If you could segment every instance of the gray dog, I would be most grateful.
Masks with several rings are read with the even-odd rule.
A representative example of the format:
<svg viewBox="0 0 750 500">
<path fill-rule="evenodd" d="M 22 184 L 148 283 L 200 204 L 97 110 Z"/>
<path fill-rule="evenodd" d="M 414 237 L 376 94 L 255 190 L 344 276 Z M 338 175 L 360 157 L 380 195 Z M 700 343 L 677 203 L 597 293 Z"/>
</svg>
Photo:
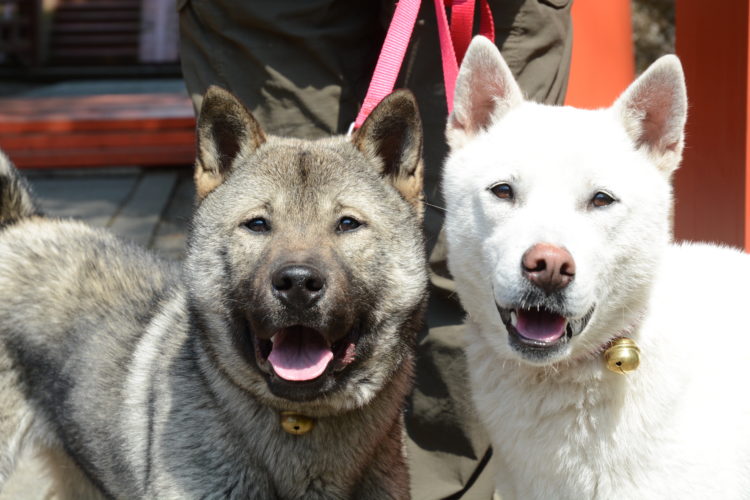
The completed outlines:
<svg viewBox="0 0 750 500">
<path fill-rule="evenodd" d="M 213 87 L 206 95 L 198 123 L 198 154 L 195 177 L 198 199 L 182 271 L 106 233 L 72 221 L 48 220 L 37 215 L 24 183 L 6 159 L 0 168 L 0 449 L 0 489 L 23 449 L 32 448 L 47 459 L 60 496 L 132 498 L 250 498 L 269 499 L 408 498 L 408 474 L 404 457 L 402 411 L 412 378 L 415 337 L 424 307 L 427 281 L 421 227 L 421 125 L 413 96 L 402 90 L 386 98 L 350 140 L 342 137 L 311 141 L 266 137 L 256 120 L 231 94 Z"/>
</svg>

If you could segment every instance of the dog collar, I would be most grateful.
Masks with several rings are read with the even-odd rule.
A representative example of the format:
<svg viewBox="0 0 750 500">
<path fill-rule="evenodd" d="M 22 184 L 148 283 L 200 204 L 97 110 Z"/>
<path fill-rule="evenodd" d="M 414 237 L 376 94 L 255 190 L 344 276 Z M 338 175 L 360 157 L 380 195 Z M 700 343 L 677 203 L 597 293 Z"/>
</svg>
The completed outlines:
<svg viewBox="0 0 750 500">
<path fill-rule="evenodd" d="M 295 435 L 300 435 L 308 433 L 314 426 L 315 420 L 311 417 L 306 416 L 292 411 L 282 411 L 280 414 L 280 425 L 285 432 Z"/>
</svg>

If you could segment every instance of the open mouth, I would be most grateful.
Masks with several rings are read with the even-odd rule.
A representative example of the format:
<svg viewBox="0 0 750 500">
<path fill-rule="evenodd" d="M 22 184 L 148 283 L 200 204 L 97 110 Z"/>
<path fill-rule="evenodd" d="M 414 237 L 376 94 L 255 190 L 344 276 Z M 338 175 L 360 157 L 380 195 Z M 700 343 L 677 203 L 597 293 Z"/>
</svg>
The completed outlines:
<svg viewBox="0 0 750 500">
<path fill-rule="evenodd" d="M 511 344 L 516 344 L 524 350 L 543 351 L 553 350 L 568 342 L 572 337 L 581 333 L 585 328 L 593 313 L 593 306 L 582 318 L 569 318 L 557 312 L 541 306 L 532 308 L 505 308 L 497 306 L 498 311 L 510 335 Z"/>
<path fill-rule="evenodd" d="M 315 380 L 327 373 L 340 371 L 353 362 L 355 358 L 358 335 L 354 329 L 344 337 L 331 344 L 318 330 L 300 325 L 295 325 L 279 329 L 267 340 L 256 338 L 255 349 L 259 367 L 268 372 L 272 371 L 277 377 L 290 382 L 305 382 Z"/>
</svg>

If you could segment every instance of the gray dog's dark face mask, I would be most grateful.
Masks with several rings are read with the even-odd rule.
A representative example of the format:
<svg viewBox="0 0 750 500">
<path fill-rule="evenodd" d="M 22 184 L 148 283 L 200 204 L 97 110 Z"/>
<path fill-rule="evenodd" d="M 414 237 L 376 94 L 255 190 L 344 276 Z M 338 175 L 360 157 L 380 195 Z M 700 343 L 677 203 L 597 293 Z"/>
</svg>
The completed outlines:
<svg viewBox="0 0 750 500">
<path fill-rule="evenodd" d="M 218 351 L 240 353 L 246 365 L 230 378 L 278 405 L 284 400 L 347 407 L 361 404 L 364 390 L 369 398 L 410 354 L 413 344 L 412 319 L 422 307 L 426 284 L 421 225 L 421 129 L 412 97 L 399 93 L 384 101 L 350 140 L 340 137 L 312 142 L 266 137 L 251 115 L 224 91 L 208 91 L 199 123 L 199 156 L 196 174 L 199 202 L 189 242 L 188 265 L 193 267 L 195 299 L 212 304 L 197 310 L 210 310 L 215 319 L 206 323 L 226 326 L 206 336 Z M 218 294 L 203 293 L 204 288 L 216 290 Z M 243 140 L 226 139 L 228 133 Z"/>
</svg>

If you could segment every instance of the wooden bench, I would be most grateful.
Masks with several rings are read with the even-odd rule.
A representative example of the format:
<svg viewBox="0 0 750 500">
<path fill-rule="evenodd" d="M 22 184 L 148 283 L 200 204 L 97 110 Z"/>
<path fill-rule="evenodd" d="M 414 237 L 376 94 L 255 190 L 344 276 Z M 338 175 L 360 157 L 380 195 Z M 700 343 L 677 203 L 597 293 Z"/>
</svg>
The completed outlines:
<svg viewBox="0 0 750 500">
<path fill-rule="evenodd" d="M 38 98 L 0 98 L 0 146 L 19 168 L 95 167 L 125 165 L 152 166 L 193 164 L 195 152 L 195 120 L 191 101 L 187 96 L 180 94 L 128 94 Z"/>
</svg>

